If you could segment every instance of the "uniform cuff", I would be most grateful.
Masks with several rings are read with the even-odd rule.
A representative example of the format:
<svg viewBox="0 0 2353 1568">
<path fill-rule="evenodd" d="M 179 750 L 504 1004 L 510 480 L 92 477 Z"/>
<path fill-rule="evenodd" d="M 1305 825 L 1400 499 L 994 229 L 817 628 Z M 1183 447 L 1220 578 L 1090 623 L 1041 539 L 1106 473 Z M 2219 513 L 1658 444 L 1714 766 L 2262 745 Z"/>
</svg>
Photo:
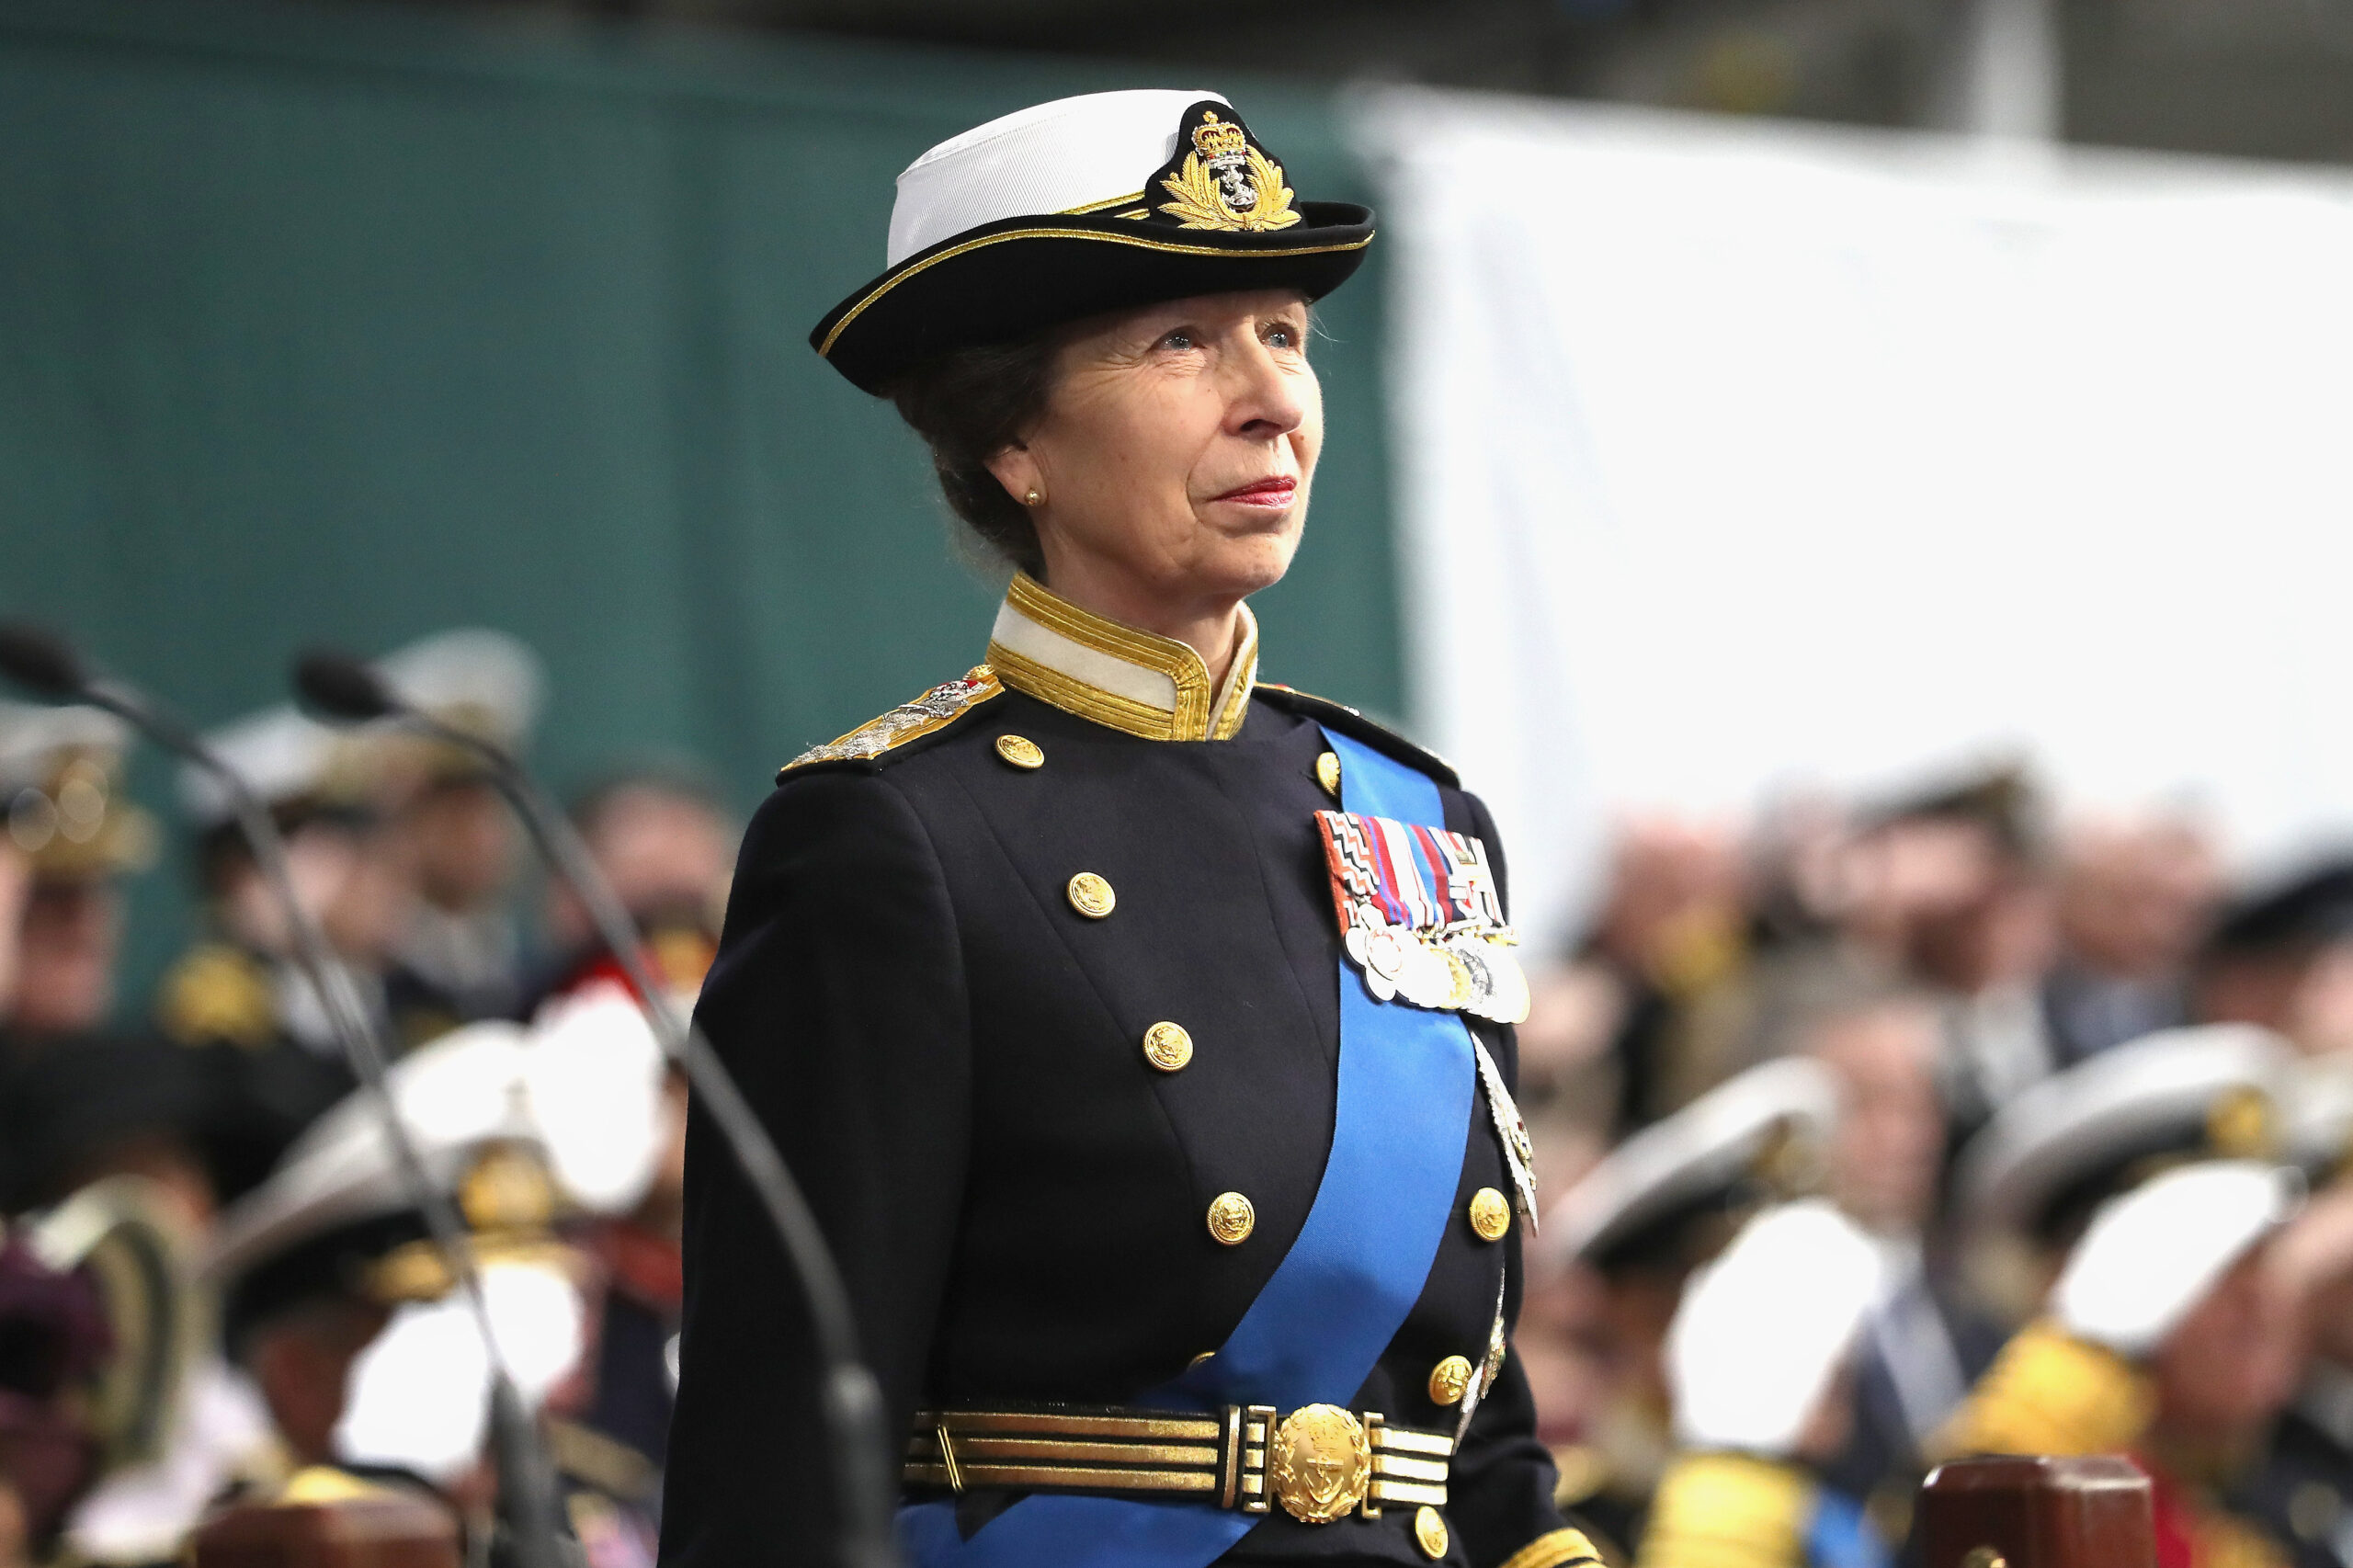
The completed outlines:
<svg viewBox="0 0 2353 1568">
<path fill-rule="evenodd" d="M 2155 1394 L 2149 1379 L 2115 1352 L 2071 1336 L 2047 1320 L 2029 1324 L 2006 1346 L 1962 1407 L 1932 1446 L 1946 1456 L 1976 1453 L 2075 1455 L 2128 1450 L 2138 1443 L 2154 1415 Z"/>
<path fill-rule="evenodd" d="M 1804 1561 L 1803 1540 L 1816 1494 L 1813 1482 L 1795 1466 L 1733 1453 L 1697 1453 L 1677 1458 L 1662 1479 L 1637 1558 L 1637 1568 L 1783 1568 Z"/>
<path fill-rule="evenodd" d="M 1547 1533 L 1517 1551 L 1502 1564 L 1499 1568 L 1560 1568 L 1563 1565 L 1589 1562 L 1599 1564 L 1601 1557 L 1583 1531 L 1571 1528 L 1563 1528 Z"/>
</svg>

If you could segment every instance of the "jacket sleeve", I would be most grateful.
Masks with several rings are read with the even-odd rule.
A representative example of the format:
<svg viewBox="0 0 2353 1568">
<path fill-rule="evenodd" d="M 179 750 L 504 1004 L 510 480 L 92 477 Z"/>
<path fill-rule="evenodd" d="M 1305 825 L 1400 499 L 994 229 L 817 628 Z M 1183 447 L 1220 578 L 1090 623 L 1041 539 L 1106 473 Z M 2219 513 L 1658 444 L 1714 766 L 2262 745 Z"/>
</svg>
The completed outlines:
<svg viewBox="0 0 2353 1568">
<path fill-rule="evenodd" d="M 1533 1397 L 1516 1354 L 1507 1353 L 1495 1385 L 1480 1403 L 1450 1470 L 1449 1515 L 1478 1568 L 1560 1568 L 1597 1555 L 1585 1536 L 1565 1521 L 1552 1500 L 1557 1478 L 1552 1457 L 1537 1437 Z M 1484 844 L 1508 913 L 1508 882 L 1503 850 L 1491 816 L 1477 796 L 1465 795 L 1473 832 Z M 1524 1283 L 1521 1250 L 1525 1226 L 1516 1223 L 1506 1240 L 1505 1314 L 1507 1335 L 1517 1322 Z M 1517 1035 L 1509 1026 L 1481 1026 L 1479 1029 L 1508 1086 L 1517 1093 Z"/>
<path fill-rule="evenodd" d="M 864 1358 L 881 1381 L 891 1437 L 902 1440 L 918 1397 L 955 1238 L 968 1144 L 969 1023 L 962 956 L 944 878 L 924 824 L 885 775 L 821 772 L 787 781 L 755 817 L 743 849 L 719 952 L 696 1017 L 778 1144 L 828 1240 L 852 1298 Z M 760 1208 L 710 1121 L 696 1113 L 688 1129 L 680 1381 L 666 1469 L 661 1562 L 695 1568 L 805 1562 L 811 1542 L 832 1539 L 836 1514 L 817 1400 L 816 1367 L 803 1297 Z"/>
</svg>

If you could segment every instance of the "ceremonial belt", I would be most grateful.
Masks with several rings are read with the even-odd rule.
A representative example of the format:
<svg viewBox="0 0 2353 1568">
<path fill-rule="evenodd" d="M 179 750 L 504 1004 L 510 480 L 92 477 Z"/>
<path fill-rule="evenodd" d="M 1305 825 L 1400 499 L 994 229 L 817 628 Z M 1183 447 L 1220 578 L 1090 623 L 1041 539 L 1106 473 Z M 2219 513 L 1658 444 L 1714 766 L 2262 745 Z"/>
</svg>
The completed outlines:
<svg viewBox="0 0 2353 1568">
<path fill-rule="evenodd" d="M 1277 1503 L 1305 1522 L 1326 1523 L 1352 1511 L 1375 1519 L 1386 1505 L 1445 1506 L 1451 1437 L 1389 1425 L 1380 1413 L 1353 1413 L 1319 1403 L 1283 1415 L 1271 1406 L 1228 1405 L 1214 1415 L 1117 1407 L 1016 1411 L 958 1410 L 917 1413 L 906 1452 L 903 1476 L 908 1485 L 1094 1494 L 1145 1494 L 1213 1503 L 1222 1509 L 1264 1515 Z"/>
<path fill-rule="evenodd" d="M 1332 1138 L 1315 1199 L 1291 1247 L 1223 1344 L 1170 1383 L 1141 1396 L 1146 1408 L 1192 1408 L 1196 1420 L 1220 1424 L 1227 1407 L 1291 1412 L 1275 1426 L 1267 1463 L 1272 1471 L 1292 1422 L 1316 1412 L 1293 1457 L 1301 1466 L 1328 1471 L 1330 1445 L 1345 1437 L 1330 1418 L 1363 1425 L 1336 1403 L 1352 1400 L 1414 1307 L 1452 1215 L 1478 1078 L 1472 1039 L 1460 1016 L 1373 997 L 1345 952 L 1335 962 L 1340 1000 L 1340 1050 Z M 950 1498 L 908 1503 L 898 1514 L 900 1542 L 914 1568 L 1208 1568 L 1263 1517 L 1220 1504 L 1215 1493 L 1088 1489 L 1076 1494 L 1050 1493 L 1022 1498 L 965 1539 Z M 1341 762 L 1341 804 L 1347 812 L 1442 827 L 1442 800 L 1430 778 L 1328 728 L 1324 737 Z M 1396 1473 L 1383 1476 L 1393 1484 L 1432 1484 Z M 1005 1440 L 1073 1441 L 1029 1436 Z"/>
</svg>

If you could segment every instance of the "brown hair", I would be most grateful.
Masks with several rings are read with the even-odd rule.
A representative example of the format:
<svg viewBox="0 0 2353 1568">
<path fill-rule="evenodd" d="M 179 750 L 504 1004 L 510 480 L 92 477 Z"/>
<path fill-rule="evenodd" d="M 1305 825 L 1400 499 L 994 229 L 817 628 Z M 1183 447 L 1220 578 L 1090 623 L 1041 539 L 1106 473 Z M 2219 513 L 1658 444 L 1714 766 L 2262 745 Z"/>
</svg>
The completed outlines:
<svg viewBox="0 0 2353 1568">
<path fill-rule="evenodd" d="M 1012 496 L 987 466 L 987 459 L 1017 442 L 1043 414 L 1052 388 L 1054 358 L 1063 338 L 1051 331 L 1008 344 L 981 345 L 949 351 L 904 373 L 886 390 L 903 417 L 928 445 L 938 480 L 950 508 L 993 554 L 1042 581 L 1045 562 L 1028 509 Z"/>
</svg>

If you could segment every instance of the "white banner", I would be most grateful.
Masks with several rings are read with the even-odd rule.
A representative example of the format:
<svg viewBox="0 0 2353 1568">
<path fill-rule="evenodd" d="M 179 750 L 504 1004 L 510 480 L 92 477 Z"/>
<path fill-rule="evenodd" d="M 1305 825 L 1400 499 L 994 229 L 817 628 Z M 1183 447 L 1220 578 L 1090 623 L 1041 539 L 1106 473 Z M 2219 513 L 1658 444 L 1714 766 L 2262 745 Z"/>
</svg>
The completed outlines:
<svg viewBox="0 0 2353 1568">
<path fill-rule="evenodd" d="M 2187 794 L 2211 808 L 2242 855 L 2268 856 L 2353 823 L 2353 185 L 2315 172 L 2108 153 L 1995 155 L 1942 141 L 1402 91 L 1365 99 L 1358 131 L 1383 166 L 1399 343 L 1392 372 L 1415 726 L 1494 806 L 1507 844 L 1518 916 L 1538 939 L 1560 937 L 1582 913 L 1610 812 L 1634 805 L 1736 812 L 1790 784 L 1877 788 L 1984 753 L 2025 754 L 2070 801 L 2126 803 Z"/>
</svg>

